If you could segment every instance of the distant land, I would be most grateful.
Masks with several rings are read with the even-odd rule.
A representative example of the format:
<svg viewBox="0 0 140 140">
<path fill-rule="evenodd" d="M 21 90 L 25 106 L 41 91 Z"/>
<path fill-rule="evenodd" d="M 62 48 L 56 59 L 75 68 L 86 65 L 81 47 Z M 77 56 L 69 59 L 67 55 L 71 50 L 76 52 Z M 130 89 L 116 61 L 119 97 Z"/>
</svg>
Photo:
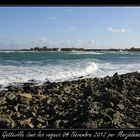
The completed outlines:
<svg viewBox="0 0 140 140">
<path fill-rule="evenodd" d="M 88 51 L 86 52 L 95 51 L 140 51 L 140 48 L 136 48 L 132 47 L 129 49 L 112 49 L 114 48 L 106 49 L 92 49 L 78 48 L 49 48 L 46 46 L 43 47 L 39 48 L 41 47 L 37 47 L 29 49 L 21 49 L 21 51 Z"/>
<path fill-rule="evenodd" d="M 84 51 L 88 52 L 95 51 L 135 51 L 140 52 L 140 48 L 136 48 L 132 47 L 129 49 L 128 48 L 122 49 L 112 49 L 114 48 L 106 49 L 92 49 L 78 48 L 73 48 L 75 47 L 71 48 L 49 48 L 46 46 L 42 46 L 44 47 L 36 47 L 28 49 L 15 49 L 13 50 L 12 48 L 12 51 Z M 0 49 L 2 51 L 10 51 L 10 49 Z"/>
</svg>

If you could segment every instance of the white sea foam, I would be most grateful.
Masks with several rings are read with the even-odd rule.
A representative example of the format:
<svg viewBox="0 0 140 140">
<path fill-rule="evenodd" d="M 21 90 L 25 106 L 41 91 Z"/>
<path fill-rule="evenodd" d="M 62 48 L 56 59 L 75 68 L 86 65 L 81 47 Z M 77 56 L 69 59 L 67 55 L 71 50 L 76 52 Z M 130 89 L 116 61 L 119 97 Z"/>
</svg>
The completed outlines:
<svg viewBox="0 0 140 140">
<path fill-rule="evenodd" d="M 43 62 L 40 66 L 41 61 L 37 62 L 33 61 L 28 61 L 25 66 L 24 64 L 18 65 L 0 65 L 0 84 L 4 86 L 6 86 L 10 84 L 10 83 L 19 82 L 19 83 L 28 82 L 29 80 L 33 80 L 39 82 L 37 83 L 42 83 L 47 80 L 56 82 L 59 81 L 72 80 L 82 76 L 87 77 L 103 77 L 107 75 L 111 76 L 116 72 L 120 73 L 118 74 L 123 74 L 129 72 L 140 71 L 140 67 L 139 63 L 113 63 L 100 61 L 89 59 L 84 60 L 80 59 L 82 60 L 70 60 L 62 61 L 62 60 L 56 63 L 51 63 L 44 65 Z"/>
<path fill-rule="evenodd" d="M 118 72 L 118 74 L 123 74 L 136 71 L 140 72 L 140 65 L 137 63 L 120 64 L 106 63 L 101 63 L 99 64 L 98 65 L 98 69 L 94 74 L 90 75 L 91 77 L 95 76 L 99 77 L 103 77 L 108 75 L 111 76 L 115 73 Z"/>
<path fill-rule="evenodd" d="M 0 50 L 0 53 L 25 53 L 30 52 L 33 53 L 38 51 L 29 51 L 17 50 Z"/>
<path fill-rule="evenodd" d="M 88 51 L 90 52 L 84 51 L 73 51 L 69 53 L 78 54 L 92 54 L 101 55 L 106 53 L 104 52 L 100 52 Z"/>
<path fill-rule="evenodd" d="M 18 82 L 27 82 L 30 80 L 34 80 L 40 83 L 41 83 L 47 80 L 52 81 L 60 81 L 71 80 L 77 78 L 81 76 L 86 76 L 90 74 L 95 72 L 98 68 L 96 64 L 93 62 L 83 62 L 79 63 L 78 61 L 74 63 L 70 63 L 59 65 L 53 65 L 41 66 L 37 65 L 33 66 L 9 66 L 11 65 L 5 66 L 0 65 L 0 84 L 6 86 L 11 83 Z"/>
<path fill-rule="evenodd" d="M 10 51 L 6 50 L 5 50 L 1 50 L 0 52 L 3 53 L 7 53 L 16 52 L 11 50 Z"/>
</svg>

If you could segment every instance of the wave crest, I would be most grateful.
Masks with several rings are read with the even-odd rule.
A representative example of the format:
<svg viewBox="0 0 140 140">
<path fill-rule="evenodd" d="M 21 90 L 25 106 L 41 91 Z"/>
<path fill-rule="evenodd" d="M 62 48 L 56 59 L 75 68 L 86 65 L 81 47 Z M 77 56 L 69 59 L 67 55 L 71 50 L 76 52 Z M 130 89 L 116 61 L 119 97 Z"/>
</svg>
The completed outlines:
<svg viewBox="0 0 140 140">
<path fill-rule="evenodd" d="M 95 62 L 75 62 L 75 63 L 71 63 L 59 65 L 52 65 L 40 66 L 34 65 L 26 66 L 14 66 L 8 65 L 4 66 L 0 65 L 0 74 L 1 72 L 0 79 L 0 84 L 6 86 L 9 84 L 13 83 L 29 82 L 27 81 L 35 79 L 33 80 L 40 82 L 38 83 L 42 83 L 46 81 L 46 80 L 58 82 L 59 81 L 71 80 L 76 79 L 81 76 L 85 76 L 90 75 L 90 74 L 95 72 L 98 68 Z"/>
</svg>

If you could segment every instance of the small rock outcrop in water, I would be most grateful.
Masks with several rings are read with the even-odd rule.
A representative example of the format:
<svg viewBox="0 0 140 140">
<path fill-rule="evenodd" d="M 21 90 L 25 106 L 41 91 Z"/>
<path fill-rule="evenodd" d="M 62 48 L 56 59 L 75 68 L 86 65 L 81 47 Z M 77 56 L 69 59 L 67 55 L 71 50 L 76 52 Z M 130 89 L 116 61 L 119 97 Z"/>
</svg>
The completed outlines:
<svg viewBox="0 0 140 140">
<path fill-rule="evenodd" d="M 119 75 L 116 73 L 111 77 L 107 76 L 103 78 L 92 78 L 80 79 L 76 81 L 70 81 L 60 82 L 56 83 L 47 81 L 45 84 L 37 86 L 27 83 L 20 88 L 8 87 L 7 90 L 0 91 L 0 128 L 140 128 L 140 73 L 134 72 L 135 73 L 130 73 Z"/>
</svg>

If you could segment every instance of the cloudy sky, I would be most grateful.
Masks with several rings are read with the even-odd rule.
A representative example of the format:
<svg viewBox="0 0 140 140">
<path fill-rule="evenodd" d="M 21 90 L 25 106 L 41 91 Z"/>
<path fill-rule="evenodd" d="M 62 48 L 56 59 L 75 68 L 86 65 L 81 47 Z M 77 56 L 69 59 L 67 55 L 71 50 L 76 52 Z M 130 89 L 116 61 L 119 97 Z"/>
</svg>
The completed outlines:
<svg viewBox="0 0 140 140">
<path fill-rule="evenodd" d="M 6 49 L 29 48 L 38 46 L 40 47 L 44 46 L 53 47 L 72 47 L 95 48 L 121 48 L 140 47 L 140 7 L 0 7 L 0 49 Z"/>
</svg>

